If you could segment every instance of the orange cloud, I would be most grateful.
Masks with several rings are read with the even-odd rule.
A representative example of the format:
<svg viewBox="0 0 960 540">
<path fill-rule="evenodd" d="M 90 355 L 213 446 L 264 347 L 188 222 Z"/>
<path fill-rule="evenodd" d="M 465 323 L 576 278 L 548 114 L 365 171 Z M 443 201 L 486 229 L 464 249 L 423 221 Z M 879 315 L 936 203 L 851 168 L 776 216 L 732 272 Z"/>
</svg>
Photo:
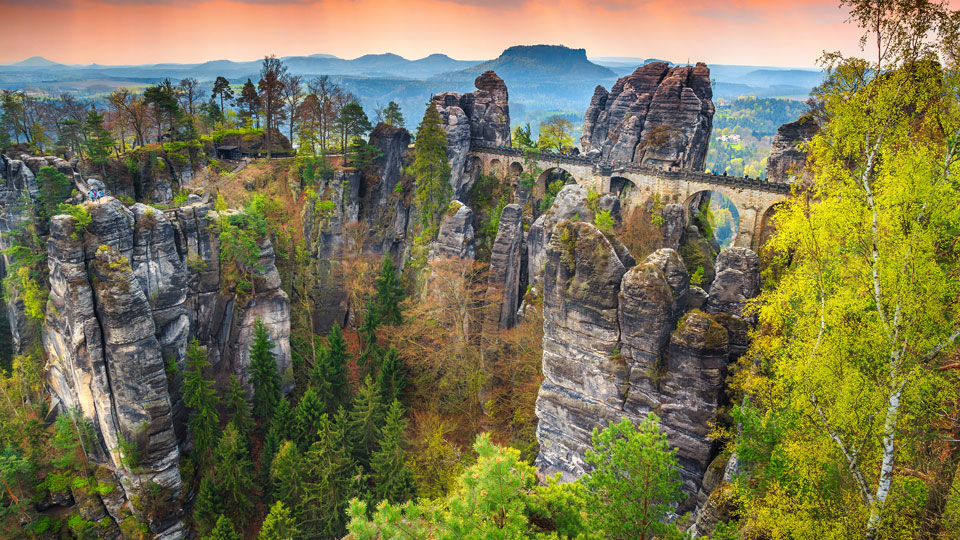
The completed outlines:
<svg viewBox="0 0 960 540">
<path fill-rule="evenodd" d="M 0 0 L 6 28 L 0 39 L 0 63 L 37 55 L 61 62 L 114 64 L 205 61 L 215 59 L 251 60 L 267 54 L 288 55 L 327 53 L 349 58 L 369 53 L 392 52 L 415 59 L 438 51 L 460 59 L 488 59 L 513 44 L 552 43 L 587 49 L 589 56 L 630 56 L 724 63 L 812 66 L 822 50 L 856 51 L 858 30 L 845 22 L 846 15 L 836 7 L 836 0 L 732 0 L 725 2 L 698 0 L 599 0 L 594 2 L 567 0 L 322 0 L 54 0 L 38 7 L 29 0 Z"/>
</svg>

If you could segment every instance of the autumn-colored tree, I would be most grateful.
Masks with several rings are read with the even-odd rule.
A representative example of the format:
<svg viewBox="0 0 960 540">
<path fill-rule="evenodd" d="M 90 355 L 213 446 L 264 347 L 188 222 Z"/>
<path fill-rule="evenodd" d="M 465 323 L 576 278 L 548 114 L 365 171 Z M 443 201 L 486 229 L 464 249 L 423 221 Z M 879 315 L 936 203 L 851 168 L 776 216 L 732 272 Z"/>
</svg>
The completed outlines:
<svg viewBox="0 0 960 540">
<path fill-rule="evenodd" d="M 283 100 L 285 85 L 284 80 L 287 75 L 287 67 L 274 55 L 264 57 L 260 72 L 260 80 L 258 84 L 259 96 L 265 122 L 264 145 L 268 156 L 272 155 L 272 131 L 284 118 Z"/>
</svg>

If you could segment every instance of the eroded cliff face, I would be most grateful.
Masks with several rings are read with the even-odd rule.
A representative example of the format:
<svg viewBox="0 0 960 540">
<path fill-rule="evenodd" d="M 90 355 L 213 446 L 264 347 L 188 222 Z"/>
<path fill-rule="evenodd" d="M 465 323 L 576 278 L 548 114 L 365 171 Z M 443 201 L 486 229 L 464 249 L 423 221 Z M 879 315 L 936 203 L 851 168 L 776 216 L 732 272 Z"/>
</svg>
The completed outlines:
<svg viewBox="0 0 960 540">
<path fill-rule="evenodd" d="M 464 94 L 452 92 L 445 92 L 432 96 L 432 101 L 440 113 L 443 128 L 447 135 L 448 145 L 447 155 L 451 168 L 451 182 L 455 198 L 465 202 L 474 178 L 466 170 L 467 156 L 471 143 L 485 145 L 510 147 L 511 141 L 508 92 L 505 82 L 491 70 L 479 75 L 475 81 L 476 91 Z"/>
<path fill-rule="evenodd" d="M 714 111 L 709 68 L 704 64 L 671 67 L 663 62 L 653 62 L 637 68 L 634 73 L 618 80 L 609 92 L 601 86 L 597 87 L 585 114 L 580 144 L 581 151 L 589 155 L 597 155 L 606 161 L 631 162 L 655 166 L 677 167 L 695 170 L 703 170 L 708 149 Z"/>
<path fill-rule="evenodd" d="M 169 378 L 165 365 L 173 362 L 183 369 L 188 338 L 196 337 L 205 345 L 217 373 L 234 373 L 246 383 L 252 327 L 260 317 L 274 339 L 278 368 L 282 374 L 290 368 L 289 333 L 289 300 L 281 289 L 269 240 L 262 240 L 260 262 L 255 279 L 256 294 L 241 298 L 223 287 L 219 270 L 219 245 L 215 214 L 203 202 L 163 212 L 139 203 L 129 207 L 109 196 L 98 203 L 85 203 L 92 222 L 81 232 L 72 216 L 54 216 L 47 245 L 50 293 L 42 334 L 50 389 L 63 407 L 76 410 L 92 423 L 99 445 L 87 452 L 119 479 L 124 499 L 105 506 L 115 520 L 123 519 L 119 514 L 147 485 L 159 487 L 159 502 L 167 506 L 165 512 L 145 514 L 151 530 L 159 539 L 185 538 L 186 532 L 179 506 L 182 485 L 179 467 L 180 452 L 190 443 L 177 415 L 183 412 L 174 381 Z M 136 474 L 122 464 L 120 450 L 122 440 L 136 445 L 141 456 Z"/>
<path fill-rule="evenodd" d="M 795 181 L 808 181 L 812 179 L 806 165 L 807 156 L 802 147 L 805 143 L 809 143 L 819 131 L 819 126 L 811 119 L 805 117 L 799 120 L 781 125 L 773 139 L 771 149 L 771 153 L 767 160 L 767 176 L 769 181 L 775 183 L 791 183 Z"/>
<path fill-rule="evenodd" d="M 717 449 L 709 436 L 724 398 L 724 379 L 731 356 L 742 353 L 748 325 L 741 312 L 746 300 L 759 293 L 759 264 L 753 251 L 741 248 L 724 249 L 717 261 L 717 277 L 710 288 L 704 311 L 696 308 L 704 302 L 693 293 L 687 270 L 677 251 L 664 247 L 638 264 L 591 223 L 563 221 L 555 225 L 546 248 L 543 275 L 543 381 L 536 405 L 540 451 L 536 464 L 543 475 L 560 472 L 567 481 L 575 479 L 589 470 L 582 456 L 591 443 L 591 431 L 626 417 L 637 423 L 650 412 L 656 413 L 671 445 L 677 448 L 686 499 L 680 510 L 692 510 L 704 474 Z"/>
</svg>

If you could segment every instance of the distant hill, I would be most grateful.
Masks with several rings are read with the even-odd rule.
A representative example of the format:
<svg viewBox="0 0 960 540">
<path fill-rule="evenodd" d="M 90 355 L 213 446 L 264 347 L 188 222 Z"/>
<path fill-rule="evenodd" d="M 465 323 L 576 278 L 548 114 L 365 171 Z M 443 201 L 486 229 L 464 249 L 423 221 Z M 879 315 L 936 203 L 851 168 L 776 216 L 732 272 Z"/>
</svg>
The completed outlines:
<svg viewBox="0 0 960 540">
<path fill-rule="evenodd" d="M 531 46 L 514 46 L 507 49 L 496 59 L 481 63 L 456 73 L 449 73 L 437 76 L 437 78 L 447 78 L 474 77 L 488 70 L 492 70 L 505 80 L 511 79 L 584 80 L 593 80 L 615 78 L 616 74 L 610 69 L 591 62 L 587 58 L 585 49 L 571 49 L 563 46 L 547 45 L 535 45 Z"/>
<path fill-rule="evenodd" d="M 14 63 L 6 64 L 6 66 L 13 66 L 27 68 L 37 68 L 55 66 L 59 66 L 60 64 L 39 56 L 33 56 L 22 61 Z"/>
</svg>

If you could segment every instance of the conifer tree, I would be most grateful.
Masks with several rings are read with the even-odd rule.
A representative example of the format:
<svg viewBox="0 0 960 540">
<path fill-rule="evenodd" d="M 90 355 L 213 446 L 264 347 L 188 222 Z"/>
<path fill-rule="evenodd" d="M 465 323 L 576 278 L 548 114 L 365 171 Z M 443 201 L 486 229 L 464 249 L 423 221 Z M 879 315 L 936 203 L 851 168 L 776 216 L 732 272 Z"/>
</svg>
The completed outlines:
<svg viewBox="0 0 960 540">
<path fill-rule="evenodd" d="M 305 458 L 308 482 L 307 487 L 307 498 L 304 504 L 300 522 L 303 526 L 304 532 L 314 536 L 339 538 L 343 536 L 345 524 L 344 513 L 348 500 L 357 494 L 352 478 L 356 471 L 357 464 L 352 458 L 350 439 L 347 435 L 348 417 L 342 406 L 332 419 L 325 414 L 322 418 L 317 440 L 306 454 Z"/>
<path fill-rule="evenodd" d="M 317 432 L 320 426 L 320 417 L 325 414 L 325 405 L 312 387 L 307 389 L 297 406 L 296 415 L 296 423 L 297 441 L 302 449 L 308 449 L 317 436 Z"/>
<path fill-rule="evenodd" d="M 394 400 L 389 407 L 380 439 L 380 449 L 374 453 L 371 459 L 371 471 L 374 482 L 374 491 L 375 501 L 387 500 L 392 503 L 400 503 L 410 499 L 415 495 L 414 478 L 412 471 L 406 465 L 406 453 L 404 446 L 403 432 L 406 428 L 407 422 L 403 416 L 404 412 L 403 408 L 399 401 Z"/>
<path fill-rule="evenodd" d="M 115 141 L 110 131 L 104 127 L 104 116 L 94 109 L 88 112 L 84 122 L 85 144 L 88 156 L 93 163 L 99 166 L 103 175 L 106 176 L 106 164 L 109 163 L 110 154 L 114 147 Z"/>
<path fill-rule="evenodd" d="M 262 421 L 272 415 L 275 408 L 282 398 L 280 376 L 277 369 L 272 339 L 262 320 L 258 318 L 254 327 L 253 342 L 250 347 L 250 367 L 254 389 L 253 406 L 253 414 Z"/>
<path fill-rule="evenodd" d="M 377 376 L 377 385 L 380 390 L 382 399 L 385 404 L 399 399 L 407 383 L 405 364 L 394 347 L 390 347 L 384 355 L 381 363 L 380 370 Z"/>
<path fill-rule="evenodd" d="M 208 474 L 202 478 L 197 496 L 194 502 L 193 519 L 196 526 L 197 532 L 202 533 L 209 531 L 214 527 L 218 520 L 218 516 L 225 510 L 223 505 L 219 488 L 213 474 Z"/>
<path fill-rule="evenodd" d="M 376 331 L 380 324 L 379 311 L 374 300 L 367 301 L 367 303 L 364 321 L 359 330 L 361 345 L 361 350 L 356 363 L 363 373 L 368 374 L 375 373 L 379 366 L 380 348 L 377 343 L 377 338 Z"/>
<path fill-rule="evenodd" d="M 318 358 L 316 364 L 311 371 L 310 383 L 316 390 L 324 404 L 328 413 L 333 414 L 339 406 L 346 402 L 348 387 L 346 379 L 346 365 L 348 361 L 348 355 L 346 351 L 346 343 L 339 325 L 335 323 L 326 337 L 326 344 Z"/>
<path fill-rule="evenodd" d="M 306 489 L 307 485 L 305 476 L 306 468 L 304 458 L 294 443 L 290 441 L 285 441 L 274 458 L 271 466 L 270 475 L 273 495 L 276 500 L 283 502 L 295 517 L 299 515 L 300 506 L 307 497 Z"/>
<path fill-rule="evenodd" d="M 381 398 L 380 390 L 368 374 L 358 392 L 348 418 L 348 433 L 351 438 L 352 446 L 355 458 L 365 466 L 369 465 L 370 456 L 376 449 L 381 427 L 383 423 L 385 411 Z"/>
<path fill-rule="evenodd" d="M 204 537 L 204 540 L 241 540 L 241 536 L 236 530 L 230 519 L 221 514 L 217 519 L 216 524 L 208 536 Z"/>
<path fill-rule="evenodd" d="M 636 427 L 626 417 L 616 424 L 612 423 L 601 431 L 594 428 L 592 438 L 593 450 L 587 450 L 585 459 L 595 469 L 582 480 L 586 490 L 588 509 L 596 526 L 614 538 L 643 538 L 664 537 L 676 526 L 665 522 L 665 516 L 683 499 L 675 449 L 671 449 L 664 434 L 660 430 L 658 417 L 652 413 Z"/>
<path fill-rule="evenodd" d="M 188 421 L 188 427 L 194 442 L 194 451 L 196 459 L 201 468 L 206 469 L 212 464 L 212 454 L 217 440 L 219 428 L 219 417 L 217 411 L 217 398 L 213 388 L 214 381 L 203 379 L 203 370 L 210 366 L 206 352 L 195 337 L 188 345 L 187 354 L 187 368 L 184 375 L 183 394 L 184 403 L 191 409 Z"/>
<path fill-rule="evenodd" d="M 415 198 L 419 211 L 420 225 L 430 230 L 429 241 L 435 237 L 442 214 L 448 206 L 453 194 L 450 182 L 451 169 L 447 157 L 448 144 L 445 132 L 441 126 L 441 117 L 435 105 L 431 102 L 427 106 L 423 119 L 418 129 L 415 145 L 415 158 L 409 169 L 409 174 L 416 179 Z"/>
<path fill-rule="evenodd" d="M 280 440 L 295 440 L 296 436 L 296 414 L 294 410 L 287 399 L 281 399 L 274 411 L 273 416 L 270 421 L 271 428 L 275 428 Z"/>
<path fill-rule="evenodd" d="M 257 540 L 288 540 L 300 537 L 300 532 L 292 515 L 290 509 L 285 506 L 282 502 L 278 501 L 271 507 L 269 514 L 265 518 Z"/>
<path fill-rule="evenodd" d="M 404 299 L 403 287 L 392 258 L 388 255 L 384 255 L 381 262 L 380 271 L 375 281 L 376 298 L 375 302 L 379 324 L 398 325 L 402 322 L 400 303 Z"/>
<path fill-rule="evenodd" d="M 228 389 L 227 402 L 228 409 L 231 414 L 231 420 L 242 436 L 249 437 L 252 420 L 250 407 L 246 399 L 246 390 L 235 375 L 231 375 L 230 384 Z"/>
<path fill-rule="evenodd" d="M 287 399 L 281 399 L 276 407 L 267 432 L 264 438 L 264 445 L 260 460 L 261 472 L 265 478 L 268 478 L 272 460 L 284 440 L 296 441 L 296 422 L 295 411 L 291 408 Z"/>
<path fill-rule="evenodd" d="M 246 519 L 251 503 L 249 497 L 254 486 L 251 474 L 253 466 L 248 457 L 247 449 L 234 425 L 230 422 L 224 430 L 217 448 L 217 460 L 216 475 L 223 503 L 233 517 L 241 522 Z"/>
</svg>

